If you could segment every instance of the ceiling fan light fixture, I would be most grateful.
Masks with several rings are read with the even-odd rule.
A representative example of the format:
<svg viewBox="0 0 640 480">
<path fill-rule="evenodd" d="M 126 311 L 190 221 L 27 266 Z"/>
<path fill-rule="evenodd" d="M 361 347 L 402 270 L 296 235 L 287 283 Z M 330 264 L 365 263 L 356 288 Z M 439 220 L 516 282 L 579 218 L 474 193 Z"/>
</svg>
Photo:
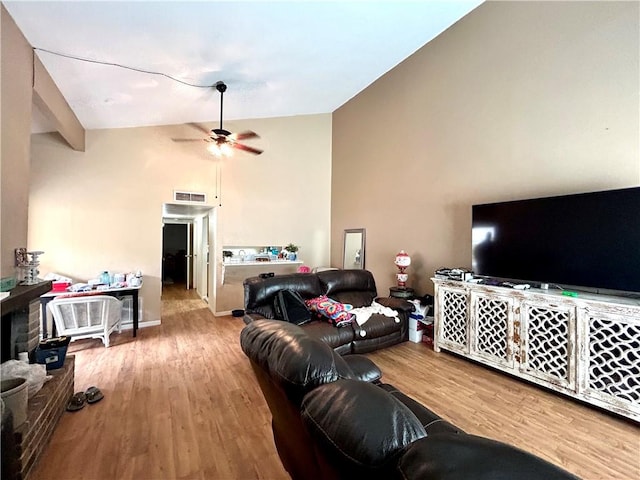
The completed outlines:
<svg viewBox="0 0 640 480">
<path fill-rule="evenodd" d="M 232 149 L 228 144 L 224 143 L 219 144 L 217 143 L 210 143 L 207 149 L 209 152 L 215 156 L 232 156 Z"/>
<path fill-rule="evenodd" d="M 232 156 L 232 149 L 229 145 L 228 143 L 223 143 L 219 146 L 220 154 L 223 156 Z"/>
<path fill-rule="evenodd" d="M 221 154 L 221 152 L 219 147 L 216 143 L 212 143 L 207 146 L 207 150 L 212 154 L 216 156 L 220 156 Z"/>
</svg>

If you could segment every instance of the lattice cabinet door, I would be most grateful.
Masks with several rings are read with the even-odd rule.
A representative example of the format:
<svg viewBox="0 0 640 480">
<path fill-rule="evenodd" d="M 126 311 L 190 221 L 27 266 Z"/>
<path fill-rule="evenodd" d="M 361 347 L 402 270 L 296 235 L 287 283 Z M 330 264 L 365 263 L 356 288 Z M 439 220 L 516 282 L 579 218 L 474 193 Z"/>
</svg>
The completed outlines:
<svg viewBox="0 0 640 480">
<path fill-rule="evenodd" d="M 513 298 L 493 293 L 483 293 L 471 291 L 471 299 L 470 352 L 473 357 L 496 366 L 512 369 L 514 365 Z"/>
<path fill-rule="evenodd" d="M 519 370 L 522 375 L 542 380 L 558 388 L 576 391 L 576 373 L 574 352 L 576 333 L 576 307 L 564 305 L 556 305 L 549 303 L 538 303 L 530 300 L 526 300 L 521 303 L 520 313 L 521 331 L 521 338 L 520 351 L 516 358 L 520 365 Z"/>
<path fill-rule="evenodd" d="M 586 313 L 586 321 L 582 324 L 586 326 L 585 339 L 580 352 L 581 369 L 580 388 L 584 395 L 611 406 L 613 410 L 620 410 L 634 413 L 636 417 L 640 416 L 640 308 L 632 314 L 623 315 L 615 312 L 616 308 L 589 309 Z"/>
<path fill-rule="evenodd" d="M 439 351 L 440 347 L 453 351 L 465 354 L 469 354 L 469 326 L 468 293 L 464 288 L 459 288 L 447 286 L 440 286 L 437 290 L 436 294 L 435 325 L 435 332 L 436 338 L 434 344 L 434 350 Z"/>
</svg>

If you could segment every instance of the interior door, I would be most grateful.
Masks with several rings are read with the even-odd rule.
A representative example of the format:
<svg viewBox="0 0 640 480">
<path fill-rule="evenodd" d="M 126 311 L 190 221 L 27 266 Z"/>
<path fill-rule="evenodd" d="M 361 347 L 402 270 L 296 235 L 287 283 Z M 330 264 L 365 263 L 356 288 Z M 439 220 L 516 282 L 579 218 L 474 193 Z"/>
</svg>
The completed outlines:
<svg viewBox="0 0 640 480">
<path fill-rule="evenodd" d="M 209 243 L 208 239 L 209 221 L 208 215 L 204 215 L 201 219 L 200 223 L 201 227 L 199 231 L 198 252 L 197 267 L 198 271 L 197 278 L 197 291 L 199 295 L 203 300 L 208 301 L 208 286 L 209 264 Z"/>
</svg>

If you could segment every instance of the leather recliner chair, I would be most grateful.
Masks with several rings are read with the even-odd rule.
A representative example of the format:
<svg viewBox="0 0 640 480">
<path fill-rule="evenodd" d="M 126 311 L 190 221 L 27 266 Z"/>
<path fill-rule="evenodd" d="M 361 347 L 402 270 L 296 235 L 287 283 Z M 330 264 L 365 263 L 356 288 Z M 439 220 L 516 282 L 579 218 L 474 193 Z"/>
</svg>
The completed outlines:
<svg viewBox="0 0 640 480">
<path fill-rule="evenodd" d="M 272 414 L 272 427 L 276 449 L 284 466 L 293 479 L 406 479 L 460 480 L 464 479 L 493 480 L 543 480 L 577 479 L 573 475 L 540 458 L 506 444 L 467 434 L 390 385 L 381 382 L 381 372 L 373 362 L 361 355 L 341 356 L 323 342 L 311 337 L 301 328 L 295 325 L 271 320 L 256 320 L 243 328 L 240 338 L 242 350 L 248 358 Z"/>
</svg>

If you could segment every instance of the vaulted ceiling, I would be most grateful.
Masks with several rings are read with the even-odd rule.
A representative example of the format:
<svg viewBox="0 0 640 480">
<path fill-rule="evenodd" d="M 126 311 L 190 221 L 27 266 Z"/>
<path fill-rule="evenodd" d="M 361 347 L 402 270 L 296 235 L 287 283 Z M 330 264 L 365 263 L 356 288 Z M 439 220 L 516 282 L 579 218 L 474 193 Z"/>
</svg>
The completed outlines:
<svg viewBox="0 0 640 480">
<path fill-rule="evenodd" d="M 88 129 L 188 123 L 218 120 L 220 96 L 211 85 L 223 80 L 228 86 L 224 102 L 224 119 L 258 118 L 332 112 L 480 4 L 481 0 L 464 1 L 319 1 L 151 2 L 147 1 L 113 2 L 89 1 L 3 2 L 29 41 L 84 127 Z M 48 131 L 47 119 L 35 112 L 34 131 Z"/>
</svg>

